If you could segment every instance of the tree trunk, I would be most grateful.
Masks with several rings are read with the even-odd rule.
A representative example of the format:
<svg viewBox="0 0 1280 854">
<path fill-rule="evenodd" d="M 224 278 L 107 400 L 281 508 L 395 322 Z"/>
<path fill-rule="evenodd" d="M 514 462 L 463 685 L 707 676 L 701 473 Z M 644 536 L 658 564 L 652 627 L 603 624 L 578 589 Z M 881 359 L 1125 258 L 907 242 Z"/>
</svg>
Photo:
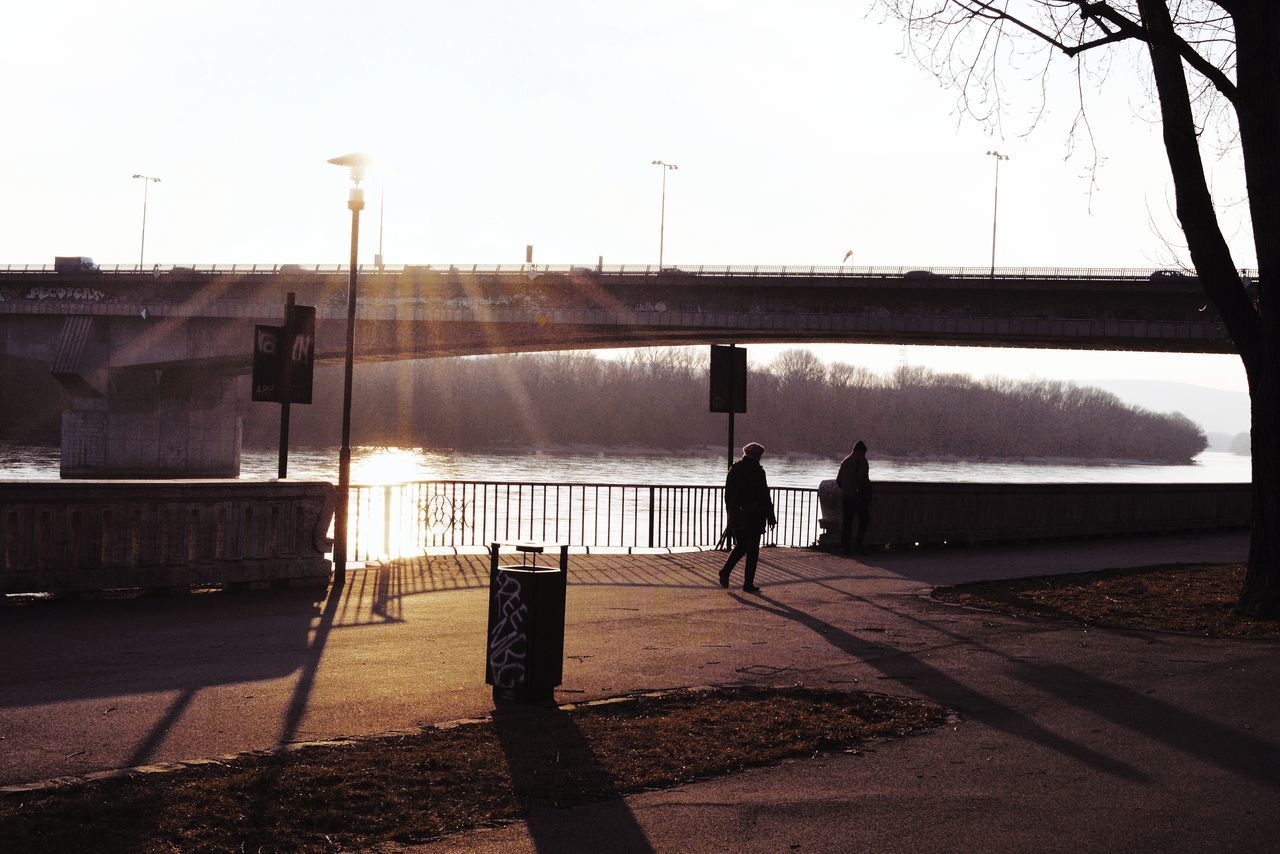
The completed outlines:
<svg viewBox="0 0 1280 854">
<path fill-rule="evenodd" d="M 1260 313 L 1245 292 L 1218 223 L 1201 156 L 1182 59 L 1174 48 L 1174 30 L 1166 0 L 1138 0 L 1138 8 L 1150 36 L 1148 47 L 1161 110 L 1164 140 L 1174 181 L 1177 211 L 1200 282 L 1232 337 L 1249 379 L 1252 415 L 1252 509 L 1249 565 L 1240 601 L 1241 610 L 1260 616 L 1280 617 L 1280 412 L 1280 311 L 1267 311 L 1272 277 L 1280 267 L 1280 234 L 1276 232 L 1280 179 L 1273 156 L 1280 143 L 1280 125 L 1276 116 L 1278 60 L 1275 45 L 1280 15 L 1272 4 L 1256 4 L 1234 18 L 1237 47 L 1237 88 L 1234 104 L 1240 127 L 1242 149 L 1259 264 Z"/>
<path fill-rule="evenodd" d="M 1280 617 L 1280 358 L 1273 340 L 1269 342 L 1267 364 L 1254 367 L 1248 371 L 1251 396 L 1252 491 L 1251 534 L 1248 566 L 1239 604 L 1241 610 L 1254 616 L 1274 619 Z"/>
<path fill-rule="evenodd" d="M 1252 458 L 1252 533 L 1248 568 L 1239 603 L 1242 610 L 1259 617 L 1280 618 L 1280 301 L 1275 290 L 1280 266 L 1280 167 L 1275 154 L 1280 147 L 1280 57 L 1275 49 L 1280 35 L 1280 10 L 1272 3 L 1241 4 L 1234 17 L 1237 46 L 1237 113 L 1259 272 L 1256 335 L 1243 346 L 1237 342 L 1249 379 L 1252 409 L 1251 430 Z"/>
</svg>

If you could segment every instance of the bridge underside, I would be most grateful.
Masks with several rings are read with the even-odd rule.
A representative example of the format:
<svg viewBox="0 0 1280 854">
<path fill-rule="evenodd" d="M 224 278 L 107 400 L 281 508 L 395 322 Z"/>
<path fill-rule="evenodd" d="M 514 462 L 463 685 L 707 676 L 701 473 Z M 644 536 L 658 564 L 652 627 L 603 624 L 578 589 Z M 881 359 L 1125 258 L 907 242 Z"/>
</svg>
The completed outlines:
<svg viewBox="0 0 1280 854">
<path fill-rule="evenodd" d="M 877 343 L 1214 353 L 1235 352 L 1220 322 L 1191 277 L 1084 278 L 901 276 L 699 276 L 677 271 L 638 276 L 593 272 L 469 273 L 409 270 L 361 275 L 355 356 L 362 362 L 512 352 L 719 343 Z M 44 362 L 71 400 L 63 424 L 64 476 L 235 476 L 239 466 L 239 415 L 246 401 L 234 398 L 232 378 L 251 372 L 253 325 L 282 323 L 284 293 L 294 291 L 300 304 L 316 306 L 316 361 L 340 362 L 345 351 L 347 276 L 340 273 L 204 274 L 175 270 L 163 276 L 66 274 L 51 279 L 0 273 L 0 355 Z"/>
</svg>

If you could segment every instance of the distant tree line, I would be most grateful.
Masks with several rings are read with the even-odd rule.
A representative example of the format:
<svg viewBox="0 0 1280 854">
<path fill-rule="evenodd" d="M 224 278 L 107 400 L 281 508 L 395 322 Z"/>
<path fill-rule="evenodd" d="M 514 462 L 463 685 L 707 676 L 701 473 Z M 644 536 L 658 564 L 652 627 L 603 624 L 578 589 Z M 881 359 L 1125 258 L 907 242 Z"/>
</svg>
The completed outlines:
<svg viewBox="0 0 1280 854">
<path fill-rule="evenodd" d="M 773 453 L 843 454 L 861 438 L 879 455 L 898 457 L 1122 459 L 1166 463 L 1188 462 L 1208 445 L 1200 428 L 1182 414 L 1159 414 L 1126 405 L 1110 392 L 1056 381 L 984 380 L 904 366 L 886 377 L 843 362 L 826 365 L 806 349 L 791 349 L 766 366 L 750 367 L 747 413 L 736 416 L 736 444 L 759 440 Z M 590 446 L 684 450 L 725 444 L 727 415 L 709 413 L 708 356 L 703 348 L 639 349 L 615 361 L 580 352 L 460 358 L 357 365 L 351 437 L 355 445 L 407 445 L 480 450 Z M 292 407 L 292 443 L 329 447 L 338 443 L 342 377 L 337 369 L 321 369 L 316 376 L 314 405 Z M 252 403 L 246 422 L 245 443 L 251 447 L 274 447 L 278 436 L 278 406 Z"/>
</svg>

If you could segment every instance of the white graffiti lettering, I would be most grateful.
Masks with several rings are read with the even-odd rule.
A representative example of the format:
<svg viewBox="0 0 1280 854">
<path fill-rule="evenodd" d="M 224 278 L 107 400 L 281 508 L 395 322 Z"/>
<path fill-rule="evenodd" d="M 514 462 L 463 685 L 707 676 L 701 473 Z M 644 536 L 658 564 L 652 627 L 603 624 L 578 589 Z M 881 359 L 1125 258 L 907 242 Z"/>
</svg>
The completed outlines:
<svg viewBox="0 0 1280 854">
<path fill-rule="evenodd" d="M 489 644 L 489 661 L 494 687 L 509 689 L 522 687 L 526 680 L 526 675 L 528 608 L 520 598 L 521 586 L 510 574 L 501 573 L 501 582 L 494 593 L 498 615 L 491 634 Z"/>
<path fill-rule="evenodd" d="M 58 287 L 32 287 L 27 292 L 26 299 L 35 300 L 44 300 L 48 299 L 57 300 L 88 301 L 94 302 L 101 301 L 106 294 L 96 289 L 79 287 L 74 288 Z"/>
</svg>

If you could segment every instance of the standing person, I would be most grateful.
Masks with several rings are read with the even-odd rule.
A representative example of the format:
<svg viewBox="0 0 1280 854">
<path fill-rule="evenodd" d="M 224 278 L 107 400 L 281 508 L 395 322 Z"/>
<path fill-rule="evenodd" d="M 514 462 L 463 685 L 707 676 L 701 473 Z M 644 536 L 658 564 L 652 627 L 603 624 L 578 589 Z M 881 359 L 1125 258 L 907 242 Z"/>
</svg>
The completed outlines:
<svg viewBox="0 0 1280 854">
<path fill-rule="evenodd" d="M 759 463 L 764 451 L 764 446 L 754 442 L 743 446 L 741 458 L 730 467 L 725 484 L 725 498 L 729 525 L 734 537 L 735 545 L 719 575 L 720 586 L 728 588 L 731 571 L 739 559 L 745 554 L 746 560 L 744 571 L 743 591 L 756 594 L 761 589 L 754 584 L 761 537 L 767 528 L 777 524 L 764 468 Z"/>
<path fill-rule="evenodd" d="M 859 439 L 851 452 L 842 462 L 838 471 L 837 484 L 841 491 L 842 511 L 841 546 L 843 554 L 848 555 L 853 553 L 864 554 L 863 540 L 869 523 L 872 491 L 869 475 L 869 465 L 866 457 L 867 445 Z M 851 538 L 854 517 L 858 520 L 856 539 Z"/>
</svg>

